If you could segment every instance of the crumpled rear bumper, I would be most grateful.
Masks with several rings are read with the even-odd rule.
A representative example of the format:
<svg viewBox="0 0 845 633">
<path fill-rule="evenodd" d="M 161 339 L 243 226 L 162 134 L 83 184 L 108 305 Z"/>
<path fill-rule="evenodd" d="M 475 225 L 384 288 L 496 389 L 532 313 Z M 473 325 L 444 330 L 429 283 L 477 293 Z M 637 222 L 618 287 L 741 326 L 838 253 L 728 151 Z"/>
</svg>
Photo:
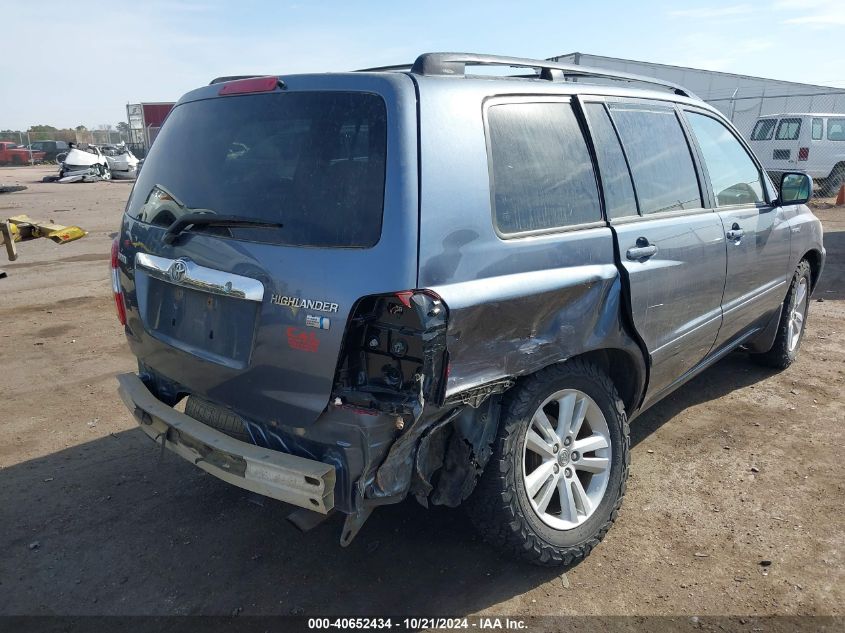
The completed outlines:
<svg viewBox="0 0 845 633">
<path fill-rule="evenodd" d="M 138 421 L 140 428 L 158 444 L 164 443 L 165 447 L 221 480 L 245 489 L 320 513 L 326 514 L 334 508 L 335 469 L 332 465 L 261 447 L 234 439 L 164 404 L 151 393 L 137 375 L 128 373 L 117 376 L 121 398 Z"/>
</svg>

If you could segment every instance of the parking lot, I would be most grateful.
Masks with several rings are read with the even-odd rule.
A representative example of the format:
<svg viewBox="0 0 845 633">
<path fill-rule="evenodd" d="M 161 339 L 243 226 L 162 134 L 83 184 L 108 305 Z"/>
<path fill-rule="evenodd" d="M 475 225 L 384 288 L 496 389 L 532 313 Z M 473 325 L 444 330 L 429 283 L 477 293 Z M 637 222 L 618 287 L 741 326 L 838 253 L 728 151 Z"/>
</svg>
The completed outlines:
<svg viewBox="0 0 845 633">
<path fill-rule="evenodd" d="M 291 508 L 269 499 L 263 502 L 207 475 L 170 453 L 159 462 L 159 451 L 135 425 L 116 393 L 115 374 L 135 369 L 115 314 L 108 275 L 109 247 L 132 184 L 122 181 L 75 184 L 41 184 L 51 167 L 0 168 L 0 184 L 24 184 L 28 190 L 0 196 L 0 219 L 21 213 L 87 229 L 89 237 L 60 247 L 43 239 L 19 245 L 20 260 L 0 265 L 9 275 L 0 281 L 0 382 L 3 412 L 0 432 L 0 614 L 361 614 L 561 614 L 842 615 L 845 611 L 845 313 L 845 208 L 816 203 L 826 231 L 827 265 L 811 304 L 808 330 L 798 362 L 781 374 L 753 365 L 742 352 L 730 355 L 639 418 L 632 426 L 632 467 L 628 491 L 618 522 L 601 545 L 581 565 L 566 571 L 533 568 L 499 556 L 479 539 L 460 510 L 424 509 L 413 501 L 378 509 L 349 548 L 340 549 L 338 517 L 303 535 L 284 519 Z"/>
</svg>

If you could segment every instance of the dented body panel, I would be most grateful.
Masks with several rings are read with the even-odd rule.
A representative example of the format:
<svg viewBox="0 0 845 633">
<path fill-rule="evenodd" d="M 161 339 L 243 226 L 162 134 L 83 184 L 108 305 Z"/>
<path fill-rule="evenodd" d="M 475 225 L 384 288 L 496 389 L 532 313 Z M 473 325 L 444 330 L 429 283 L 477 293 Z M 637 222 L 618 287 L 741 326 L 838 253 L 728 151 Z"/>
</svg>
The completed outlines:
<svg viewBox="0 0 845 633">
<path fill-rule="evenodd" d="M 531 84 L 530 91 L 489 81 L 450 82 L 415 77 L 420 89 L 421 193 L 420 257 L 418 286 L 433 289 L 444 301 L 450 312 L 447 341 L 452 366 L 446 387 L 447 401 L 462 401 L 461 395 L 494 382 L 527 375 L 572 356 L 598 349 L 622 349 L 641 369 L 638 381 L 645 381 L 642 352 L 625 327 L 622 305 L 622 282 L 615 258 L 613 233 L 606 224 L 529 236 L 503 239 L 493 227 L 487 137 L 481 108 L 490 99 L 527 99 L 526 93 L 543 99 L 576 93 L 569 85 Z M 460 151 L 443 152 L 438 149 L 451 144 L 460 138 Z"/>
</svg>

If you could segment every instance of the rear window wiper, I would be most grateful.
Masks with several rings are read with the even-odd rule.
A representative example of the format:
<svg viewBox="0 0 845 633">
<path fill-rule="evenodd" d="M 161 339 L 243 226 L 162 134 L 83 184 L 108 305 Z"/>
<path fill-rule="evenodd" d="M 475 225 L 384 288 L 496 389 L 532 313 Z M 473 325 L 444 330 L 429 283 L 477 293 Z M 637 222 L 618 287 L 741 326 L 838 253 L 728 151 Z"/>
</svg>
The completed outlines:
<svg viewBox="0 0 845 633">
<path fill-rule="evenodd" d="M 282 228 L 284 224 L 244 218 L 239 216 L 219 215 L 208 213 L 190 213 L 177 218 L 167 229 L 162 240 L 167 244 L 173 244 L 181 233 L 189 227 L 194 226 L 239 227 L 262 228 Z"/>
</svg>

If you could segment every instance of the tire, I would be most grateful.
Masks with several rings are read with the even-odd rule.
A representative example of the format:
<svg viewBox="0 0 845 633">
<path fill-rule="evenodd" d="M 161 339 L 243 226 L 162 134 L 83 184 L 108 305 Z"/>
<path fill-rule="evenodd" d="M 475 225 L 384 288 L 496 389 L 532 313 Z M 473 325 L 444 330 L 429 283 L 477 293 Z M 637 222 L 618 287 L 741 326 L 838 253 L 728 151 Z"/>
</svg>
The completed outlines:
<svg viewBox="0 0 845 633">
<path fill-rule="evenodd" d="M 111 180 L 112 176 L 110 168 L 107 164 L 100 164 L 98 167 L 98 171 L 101 179 L 106 181 Z"/>
<path fill-rule="evenodd" d="M 530 377 L 509 392 L 502 404 L 502 415 L 491 458 L 468 504 L 470 518 L 485 540 L 501 550 L 535 564 L 545 566 L 570 566 L 584 559 L 602 539 L 616 518 L 625 492 L 629 462 L 629 428 L 623 404 L 611 380 L 595 366 L 585 361 L 575 360 L 547 368 Z M 554 455 L 534 468 L 529 462 L 540 463 L 541 456 L 529 447 L 529 432 L 537 433 L 535 413 L 556 411 L 559 421 L 561 407 L 553 401 L 544 407 L 543 402 L 562 393 L 560 403 L 575 393 L 574 408 L 576 412 L 584 402 L 586 416 L 573 440 L 564 449 L 563 440 Z M 602 416 L 609 447 L 595 452 L 586 449 L 585 439 L 595 440 L 599 431 Z M 534 496 L 530 498 L 528 488 L 549 463 L 558 467 Z M 597 459 L 608 463 L 602 475 L 593 475 L 580 470 L 590 460 L 592 469 Z M 572 475 L 578 480 L 581 491 L 597 495 L 590 501 L 591 513 L 582 512 L 587 506 L 579 496 Z M 538 511 L 538 501 L 552 490 L 545 513 Z M 577 498 L 564 509 L 563 489 L 571 491 L 567 499 Z M 578 455 L 576 448 L 583 447 L 584 455 Z M 554 431 L 567 437 L 559 428 Z"/>
<path fill-rule="evenodd" d="M 251 439 L 240 417 L 223 408 L 191 395 L 186 401 L 185 414 L 203 423 L 236 439 L 251 443 Z"/>
<path fill-rule="evenodd" d="M 823 197 L 831 197 L 836 196 L 840 188 L 845 182 L 845 164 L 840 163 L 835 166 L 831 172 L 831 174 L 820 183 L 820 192 Z"/>
<path fill-rule="evenodd" d="M 784 301 L 781 316 L 773 346 L 767 352 L 751 355 L 752 359 L 760 364 L 777 369 L 785 369 L 793 363 L 797 356 L 804 333 L 808 316 L 812 281 L 810 265 L 806 260 L 802 260 L 797 267 Z M 800 319 L 796 319 L 796 314 L 800 315 Z"/>
</svg>

